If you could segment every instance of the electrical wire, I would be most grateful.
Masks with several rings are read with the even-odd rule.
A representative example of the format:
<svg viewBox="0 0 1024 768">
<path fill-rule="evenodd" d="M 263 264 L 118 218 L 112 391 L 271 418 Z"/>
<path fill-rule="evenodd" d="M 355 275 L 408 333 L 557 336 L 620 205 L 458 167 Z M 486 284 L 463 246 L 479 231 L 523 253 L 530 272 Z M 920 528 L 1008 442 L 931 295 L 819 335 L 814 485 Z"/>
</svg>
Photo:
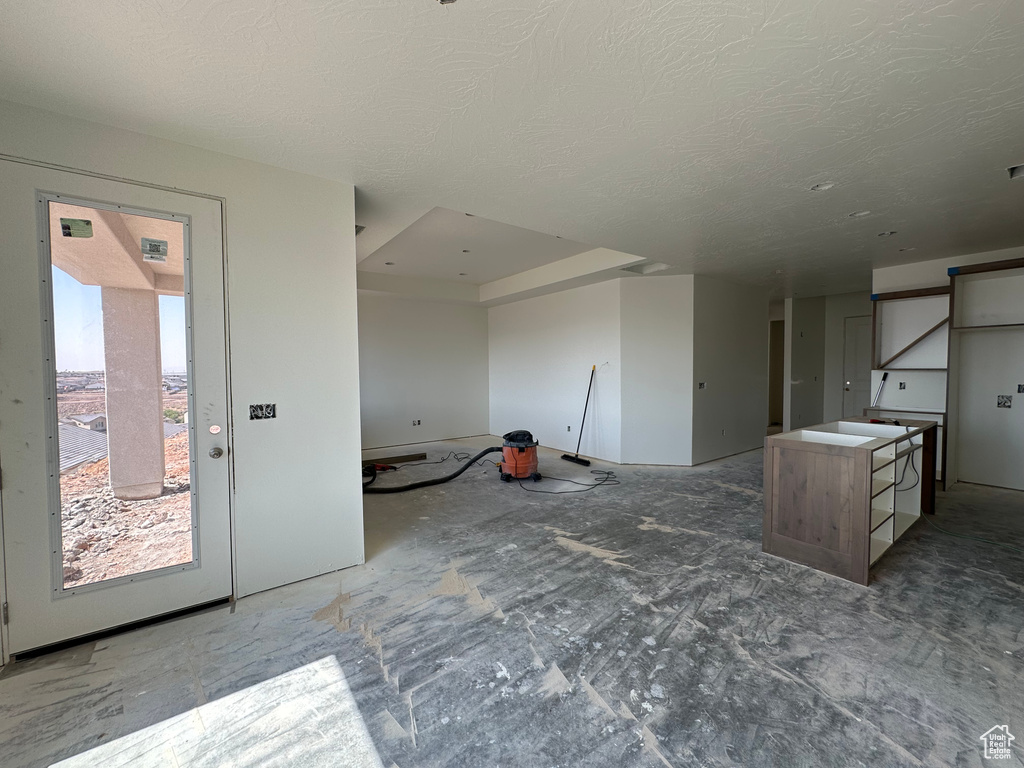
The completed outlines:
<svg viewBox="0 0 1024 768">
<path fill-rule="evenodd" d="M 910 440 L 912 450 L 905 462 L 903 470 L 900 478 L 895 484 L 897 492 L 904 492 L 912 490 L 918 486 L 921 480 L 921 475 L 916 468 L 914 461 L 914 455 L 916 451 L 913 441 Z M 908 465 L 912 468 L 916 477 L 913 485 L 906 488 L 899 487 L 904 481 Z M 911 430 L 911 426 L 905 427 L 908 434 Z"/>
<path fill-rule="evenodd" d="M 395 465 L 396 470 L 400 470 L 407 467 L 442 464 L 449 459 L 453 459 L 459 463 L 468 460 L 472 455 L 468 452 L 462 452 L 450 451 L 447 455 L 436 461 L 424 461 Z M 497 466 L 497 463 L 488 459 L 484 459 L 473 462 L 480 466 L 488 463 Z"/>
<path fill-rule="evenodd" d="M 912 490 L 918 486 L 921 480 L 921 476 L 914 462 L 914 452 L 911 452 L 906 461 L 900 479 L 896 484 L 896 492 L 904 492 Z M 916 477 L 914 484 L 906 488 L 901 488 L 899 487 L 904 481 L 908 465 L 913 470 Z"/>
<path fill-rule="evenodd" d="M 921 475 L 916 468 L 914 461 L 914 455 L 917 451 L 912 451 L 908 457 L 903 469 L 900 480 L 896 484 L 896 492 L 910 491 L 917 487 L 921 480 Z M 921 516 L 933 527 L 938 531 L 952 537 L 961 538 L 1001 547 L 1023 554 L 1024 550 L 1014 546 L 966 534 L 956 533 L 945 529 L 933 522 L 929 515 L 925 514 Z M 913 485 L 907 488 L 899 488 L 898 486 L 903 483 L 908 464 L 916 475 L 916 479 Z M 907 426 L 908 433 L 911 428 Z"/>
<path fill-rule="evenodd" d="M 580 485 L 584 487 L 562 490 L 549 490 L 522 484 L 522 479 L 516 478 L 520 487 L 532 494 L 550 494 L 554 496 L 560 496 L 564 494 L 585 494 L 590 490 L 603 485 L 622 485 L 622 481 L 617 479 L 613 471 L 605 469 L 591 469 L 590 473 L 599 477 L 598 482 L 580 482 L 576 480 L 569 480 L 563 477 L 553 477 L 549 475 L 544 475 L 545 480 L 556 480 L 560 482 L 569 482 L 575 485 Z"/>
</svg>

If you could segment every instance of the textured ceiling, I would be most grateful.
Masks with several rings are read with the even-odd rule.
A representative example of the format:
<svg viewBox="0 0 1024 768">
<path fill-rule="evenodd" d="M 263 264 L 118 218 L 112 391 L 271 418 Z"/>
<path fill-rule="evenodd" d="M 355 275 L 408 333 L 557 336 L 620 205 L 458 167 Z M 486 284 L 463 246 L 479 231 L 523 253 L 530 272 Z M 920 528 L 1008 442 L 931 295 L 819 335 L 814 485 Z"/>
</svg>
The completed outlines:
<svg viewBox="0 0 1024 768">
<path fill-rule="evenodd" d="M 360 257 L 366 257 L 437 205 L 670 264 L 804 295 L 866 288 L 870 268 L 1024 244 L 1024 181 L 1010 183 L 1005 168 L 1024 162 L 1024 4 L 1019 0 L 773 0 L 757 3 L 740 0 L 463 0 L 443 6 L 434 0 L 219 0 L 92 0 L 78 13 L 59 0 L 1 1 L 0 97 L 356 184 Z M 828 192 L 807 191 L 825 181 L 835 183 Z"/>
<path fill-rule="evenodd" d="M 479 285 L 552 263 L 591 250 L 590 246 L 456 211 L 436 207 L 360 263 L 361 270 L 401 275 L 447 279 Z"/>
</svg>

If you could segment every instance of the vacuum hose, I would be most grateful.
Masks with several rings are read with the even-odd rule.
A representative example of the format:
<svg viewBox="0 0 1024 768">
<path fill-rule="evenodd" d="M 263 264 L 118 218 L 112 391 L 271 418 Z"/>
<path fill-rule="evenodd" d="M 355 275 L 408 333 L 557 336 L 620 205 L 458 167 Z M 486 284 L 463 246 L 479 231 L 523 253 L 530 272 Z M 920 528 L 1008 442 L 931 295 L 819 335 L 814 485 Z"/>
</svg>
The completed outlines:
<svg viewBox="0 0 1024 768">
<path fill-rule="evenodd" d="M 376 471 L 372 464 L 363 468 L 364 476 L 370 477 L 369 481 L 363 483 L 363 493 L 397 493 L 430 486 L 442 484 L 458 477 L 475 463 L 488 454 L 502 451 L 502 446 L 487 448 L 471 458 L 456 471 L 446 476 L 421 481 L 401 486 L 370 487 L 376 479 Z"/>
</svg>

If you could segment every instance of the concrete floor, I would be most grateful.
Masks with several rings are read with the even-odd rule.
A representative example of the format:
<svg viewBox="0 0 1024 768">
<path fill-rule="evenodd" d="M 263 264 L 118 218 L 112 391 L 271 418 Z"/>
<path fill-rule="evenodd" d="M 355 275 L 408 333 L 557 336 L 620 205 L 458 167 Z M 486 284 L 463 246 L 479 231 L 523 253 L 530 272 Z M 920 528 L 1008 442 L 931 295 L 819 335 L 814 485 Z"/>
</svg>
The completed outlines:
<svg viewBox="0 0 1024 768">
<path fill-rule="evenodd" d="M 366 499 L 367 564 L 183 618 L 14 665 L 0 674 L 0 765 L 61 765 L 502 766 L 985 766 L 979 736 L 1004 723 L 1024 741 L 1024 553 L 951 536 L 920 522 L 875 565 L 868 589 L 761 553 L 761 455 L 754 452 L 695 469 L 599 465 L 615 470 L 622 484 L 573 495 L 540 495 L 498 482 L 494 468 L 474 468 L 449 485 Z M 939 497 L 938 525 L 1024 548 L 1024 494 L 962 485 Z M 541 472 L 588 481 L 588 471 L 541 450 Z M 495 441 L 493 437 L 426 446 L 432 459 L 454 448 L 474 451 Z M 448 473 L 452 461 L 379 479 L 391 483 Z M 566 489 L 546 478 L 535 490 Z M 1018 748 L 1010 765 L 1024 765 Z"/>
</svg>

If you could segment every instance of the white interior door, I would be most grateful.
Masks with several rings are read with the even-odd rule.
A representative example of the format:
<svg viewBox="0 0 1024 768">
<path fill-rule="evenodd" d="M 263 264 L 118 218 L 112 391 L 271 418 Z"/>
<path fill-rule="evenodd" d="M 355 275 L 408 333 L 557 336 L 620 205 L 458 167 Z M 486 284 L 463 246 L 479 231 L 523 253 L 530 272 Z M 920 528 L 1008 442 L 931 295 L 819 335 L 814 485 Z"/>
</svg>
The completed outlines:
<svg viewBox="0 0 1024 768">
<path fill-rule="evenodd" d="M 863 415 L 863 409 L 870 405 L 871 393 L 871 319 L 868 315 L 845 318 L 844 343 L 844 381 L 843 418 Z"/>
<path fill-rule="evenodd" d="M 2 471 L 3 545 L 9 615 L 7 653 L 17 653 L 230 596 L 232 591 L 231 571 L 228 412 L 221 206 L 220 201 L 0 160 L 0 257 L 3 277 L 0 316 L 0 464 Z"/>
<path fill-rule="evenodd" d="M 957 462 L 958 480 L 968 482 L 1024 490 L 1024 367 L 1024 330 L 1018 328 L 962 331 L 959 335 Z"/>
</svg>

